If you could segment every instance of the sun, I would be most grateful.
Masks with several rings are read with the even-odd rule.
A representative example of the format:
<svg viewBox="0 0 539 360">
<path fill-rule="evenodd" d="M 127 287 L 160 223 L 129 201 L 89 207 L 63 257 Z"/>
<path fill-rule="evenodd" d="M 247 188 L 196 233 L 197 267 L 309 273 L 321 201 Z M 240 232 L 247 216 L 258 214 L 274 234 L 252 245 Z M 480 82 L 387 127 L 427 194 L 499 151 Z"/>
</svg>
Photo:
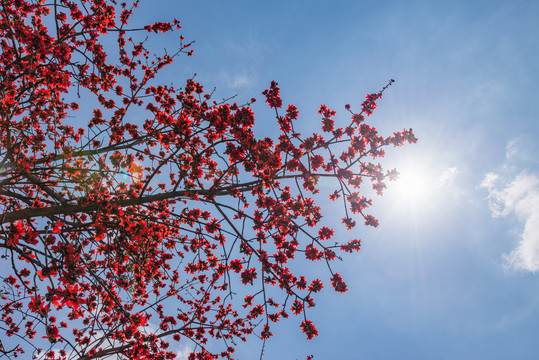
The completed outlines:
<svg viewBox="0 0 539 360">
<path fill-rule="evenodd" d="M 434 172 L 425 162 L 413 161 L 409 161 L 398 165 L 397 169 L 399 176 L 396 181 L 388 183 L 388 196 L 390 196 L 394 205 L 400 210 L 426 213 L 427 210 L 435 205 L 440 189 L 440 179 Z"/>
<path fill-rule="evenodd" d="M 422 220 L 430 219 L 443 212 L 450 200 L 459 194 L 458 183 L 460 176 L 458 167 L 438 162 L 427 156 L 415 156 L 402 159 L 394 164 L 399 174 L 398 178 L 394 181 L 388 182 L 387 197 L 394 211 L 403 214 L 407 219 L 409 215 Z"/>
<path fill-rule="evenodd" d="M 398 170 L 400 175 L 391 187 L 393 192 L 394 192 L 399 200 L 411 204 L 416 204 L 421 205 L 428 201 L 434 189 L 433 178 L 426 169 L 417 166 L 407 167 Z"/>
</svg>

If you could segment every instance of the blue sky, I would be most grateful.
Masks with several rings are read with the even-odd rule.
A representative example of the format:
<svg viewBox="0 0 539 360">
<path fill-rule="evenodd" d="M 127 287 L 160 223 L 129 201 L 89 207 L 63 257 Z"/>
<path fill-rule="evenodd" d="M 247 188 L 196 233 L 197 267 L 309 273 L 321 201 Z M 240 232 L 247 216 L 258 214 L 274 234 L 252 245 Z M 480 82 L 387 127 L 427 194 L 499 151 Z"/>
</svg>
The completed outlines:
<svg viewBox="0 0 539 360">
<path fill-rule="evenodd" d="M 299 106 L 302 132 L 316 131 L 320 123 L 316 111 L 322 102 L 344 114 L 344 103 L 358 109 L 366 93 L 379 90 L 391 77 L 397 81 L 384 96 L 371 120 L 383 133 L 413 127 L 419 143 L 390 151 L 384 165 L 401 169 L 408 188 L 397 185 L 375 201 L 374 212 L 382 224 L 377 230 L 359 229 L 358 234 L 338 233 L 344 237 L 361 237 L 364 245 L 359 256 L 349 256 L 337 267 L 350 286 L 344 296 L 325 291 L 311 316 L 319 326 L 319 336 L 313 341 L 305 341 L 296 318 L 279 324 L 265 350 L 265 359 L 304 359 L 306 354 L 316 354 L 315 359 L 536 359 L 539 355 L 539 282 L 539 147 L 536 138 L 539 134 L 539 1 L 271 1 L 213 1 L 207 2 L 160 0 L 141 6 L 145 20 L 164 20 L 169 16 L 181 19 L 186 39 L 196 41 L 193 58 L 180 58 L 166 74 L 177 85 L 196 72 L 198 80 L 224 98 L 236 94 L 240 103 L 254 96 L 260 100 L 255 107 L 260 134 L 270 131 L 274 118 L 262 103 L 261 91 L 274 79 L 281 85 L 283 101 Z M 261 345 L 255 341 L 239 347 L 239 355 L 257 359 Z"/>
</svg>

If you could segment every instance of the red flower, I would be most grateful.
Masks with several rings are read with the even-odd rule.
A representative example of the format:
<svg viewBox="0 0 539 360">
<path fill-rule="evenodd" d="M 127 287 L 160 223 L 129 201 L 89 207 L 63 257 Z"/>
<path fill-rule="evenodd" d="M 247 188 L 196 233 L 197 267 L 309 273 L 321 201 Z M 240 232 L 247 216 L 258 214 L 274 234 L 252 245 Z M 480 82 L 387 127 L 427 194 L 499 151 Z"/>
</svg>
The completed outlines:
<svg viewBox="0 0 539 360">
<path fill-rule="evenodd" d="M 271 84 L 270 89 L 264 91 L 262 94 L 266 96 L 266 102 L 273 108 L 280 108 L 282 105 L 282 101 L 279 94 L 280 93 L 280 89 L 278 87 L 276 82 L 272 80 Z"/>
<path fill-rule="evenodd" d="M 320 260 L 322 256 L 322 252 L 321 254 L 320 251 L 311 244 L 308 244 L 305 251 L 306 258 L 310 260 Z"/>
<path fill-rule="evenodd" d="M 320 240 L 325 240 L 329 239 L 333 236 L 334 232 L 333 229 L 328 228 L 326 227 L 322 227 L 319 231 L 318 233 L 320 237 Z"/>
<path fill-rule="evenodd" d="M 58 328 L 54 325 L 48 325 L 46 328 L 46 336 L 41 337 L 47 339 L 52 343 L 55 343 L 59 337 L 60 337 Z"/>
<path fill-rule="evenodd" d="M 244 270 L 241 275 L 243 285 L 244 284 L 253 284 L 253 280 L 257 278 L 256 268 L 250 268 L 250 269 Z"/>
<path fill-rule="evenodd" d="M 294 301 L 291 307 L 291 311 L 295 314 L 297 315 L 301 313 L 303 310 L 303 303 L 298 300 L 294 300 Z"/>
<path fill-rule="evenodd" d="M 335 273 L 331 281 L 332 285 L 337 292 L 341 292 L 342 293 L 347 291 L 347 286 L 342 279 L 341 275 L 337 273 Z"/>
<path fill-rule="evenodd" d="M 311 340 L 314 337 L 318 335 L 318 332 L 316 328 L 312 322 L 308 320 L 304 320 L 301 324 L 302 331 L 307 335 L 307 339 Z"/>
<path fill-rule="evenodd" d="M 314 279 L 309 286 L 308 290 L 315 293 L 320 291 L 323 287 L 323 283 L 318 279 Z"/>
<path fill-rule="evenodd" d="M 341 250 L 352 253 L 354 251 L 359 251 L 360 249 L 361 241 L 359 240 L 352 240 L 347 243 L 340 246 Z"/>
<path fill-rule="evenodd" d="M 234 272 L 238 273 L 242 270 L 243 266 L 241 263 L 242 262 L 238 259 L 237 259 L 230 261 L 230 267 Z"/>
<path fill-rule="evenodd" d="M 261 333 L 261 338 L 265 340 L 272 336 L 274 335 L 270 332 L 270 328 L 268 324 L 265 324 Z"/>
<path fill-rule="evenodd" d="M 365 224 L 369 226 L 377 227 L 379 224 L 378 220 L 371 215 L 366 215 L 365 218 Z"/>
<path fill-rule="evenodd" d="M 20 221 L 15 222 L 17 223 L 12 224 L 10 234 L 7 239 L 7 246 L 11 246 L 18 245 L 20 240 L 24 234 L 25 230 L 24 224 Z"/>
</svg>

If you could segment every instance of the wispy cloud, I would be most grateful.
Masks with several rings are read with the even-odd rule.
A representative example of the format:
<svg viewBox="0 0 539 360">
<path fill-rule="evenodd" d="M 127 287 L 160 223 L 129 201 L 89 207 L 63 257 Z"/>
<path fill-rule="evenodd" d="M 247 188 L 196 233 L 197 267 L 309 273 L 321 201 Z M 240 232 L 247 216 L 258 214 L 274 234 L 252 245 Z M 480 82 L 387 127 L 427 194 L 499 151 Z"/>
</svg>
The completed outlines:
<svg viewBox="0 0 539 360">
<path fill-rule="evenodd" d="M 222 71 L 219 76 L 221 80 L 228 86 L 233 89 L 239 89 L 246 88 L 250 86 L 254 83 L 254 75 L 245 73 L 247 72 L 237 73 L 232 74 Z"/>
<path fill-rule="evenodd" d="M 261 65 L 264 60 L 264 55 L 268 50 L 263 41 L 259 41 L 256 35 L 248 31 L 242 39 L 234 42 L 228 41 L 223 44 L 226 48 L 227 60 L 221 63 L 221 69 L 218 75 L 219 79 L 226 86 L 234 90 L 239 90 L 253 86 L 257 81 Z"/>
<path fill-rule="evenodd" d="M 504 168 L 511 171 L 518 167 L 523 168 L 521 167 L 531 166 L 535 167 L 539 164 L 539 160 L 536 155 L 539 150 L 538 144 L 535 138 L 530 134 L 524 134 L 508 142 L 506 146 L 506 161 L 504 165 Z"/>
<path fill-rule="evenodd" d="M 449 167 L 439 176 L 437 180 L 436 187 L 440 189 L 454 186 L 454 183 L 456 178 L 458 174 L 458 169 L 455 165 L 454 167 Z"/>
<path fill-rule="evenodd" d="M 522 226 L 518 229 L 519 241 L 515 249 L 504 256 L 507 266 L 516 269 L 534 272 L 539 271 L 539 176 L 522 170 L 516 175 L 506 175 L 515 173 L 514 168 L 508 173 L 508 167 L 504 165 L 505 171 L 498 173 L 487 173 L 480 186 L 488 190 L 490 209 L 494 217 L 504 217 L 512 215 L 516 216 Z M 507 145 L 506 161 L 519 155 L 521 151 L 515 146 L 515 142 L 511 141 Z"/>
<path fill-rule="evenodd" d="M 183 345 L 179 351 L 176 354 L 178 360 L 187 360 L 189 356 L 193 350 L 190 346 L 186 345 Z"/>
</svg>

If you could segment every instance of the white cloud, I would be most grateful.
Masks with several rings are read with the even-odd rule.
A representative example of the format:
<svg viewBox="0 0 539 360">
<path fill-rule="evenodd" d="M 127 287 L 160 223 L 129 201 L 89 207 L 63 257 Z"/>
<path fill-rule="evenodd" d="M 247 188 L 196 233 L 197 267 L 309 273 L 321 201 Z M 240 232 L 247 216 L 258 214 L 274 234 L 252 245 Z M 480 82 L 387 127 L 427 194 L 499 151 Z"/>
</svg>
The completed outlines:
<svg viewBox="0 0 539 360">
<path fill-rule="evenodd" d="M 189 356 L 193 350 L 190 346 L 184 345 L 183 345 L 180 350 L 176 353 L 177 358 L 175 359 L 182 360 L 187 360 Z"/>
<path fill-rule="evenodd" d="M 517 269 L 535 272 L 539 271 L 539 176 L 531 174 L 521 173 L 514 177 L 511 181 L 503 183 L 499 174 L 487 173 L 480 187 L 486 188 L 489 193 L 490 206 L 493 216 L 498 217 L 502 217 L 510 215 L 515 215 L 523 225 L 519 232 L 520 234 L 520 239 L 516 248 L 508 254 L 503 256 L 508 266 Z"/>
<path fill-rule="evenodd" d="M 268 50 L 264 43 L 257 40 L 256 36 L 249 32 L 247 32 L 242 40 L 238 42 L 227 42 L 223 45 L 226 47 L 226 55 L 223 60 L 221 69 L 218 74 L 219 81 L 227 88 L 234 90 L 240 90 L 254 86 L 256 84 L 261 65 L 264 60 L 264 55 Z"/>
<path fill-rule="evenodd" d="M 520 151 L 519 152 L 518 144 L 516 139 L 512 139 L 514 140 L 509 141 L 506 146 L 506 158 L 509 158 L 514 157 L 518 155 Z"/>
<path fill-rule="evenodd" d="M 440 189 L 443 188 L 450 186 L 453 186 L 454 184 L 455 179 L 458 173 L 458 168 L 456 167 L 449 167 L 439 176 L 437 182 L 436 187 Z"/>
<path fill-rule="evenodd" d="M 494 173 L 487 173 L 480 186 L 488 189 L 494 188 L 495 184 L 499 178 L 499 175 L 498 175 Z"/>
<path fill-rule="evenodd" d="M 222 71 L 219 76 L 222 82 L 226 83 L 227 86 L 234 89 L 238 89 L 245 88 L 250 86 L 254 83 L 253 76 L 249 75 L 245 72 L 233 74 L 230 74 L 224 71 Z"/>
<path fill-rule="evenodd" d="M 468 101 L 472 104 L 475 109 L 481 112 L 488 112 L 492 110 L 497 103 L 506 96 L 506 92 L 503 85 L 499 80 L 490 79 L 489 80 L 481 82 L 473 86 L 467 97 Z"/>
<path fill-rule="evenodd" d="M 506 160 L 504 166 L 504 170 L 509 171 L 514 171 L 520 168 L 533 166 L 534 167 L 538 165 L 539 163 L 538 159 L 536 155 L 539 151 L 539 147 L 535 138 L 530 134 L 523 134 L 509 141 L 506 146 Z"/>
<path fill-rule="evenodd" d="M 245 87 L 249 86 L 252 82 L 252 81 L 248 76 L 244 75 L 238 75 L 234 77 L 231 86 L 234 88 L 238 88 Z"/>
</svg>

